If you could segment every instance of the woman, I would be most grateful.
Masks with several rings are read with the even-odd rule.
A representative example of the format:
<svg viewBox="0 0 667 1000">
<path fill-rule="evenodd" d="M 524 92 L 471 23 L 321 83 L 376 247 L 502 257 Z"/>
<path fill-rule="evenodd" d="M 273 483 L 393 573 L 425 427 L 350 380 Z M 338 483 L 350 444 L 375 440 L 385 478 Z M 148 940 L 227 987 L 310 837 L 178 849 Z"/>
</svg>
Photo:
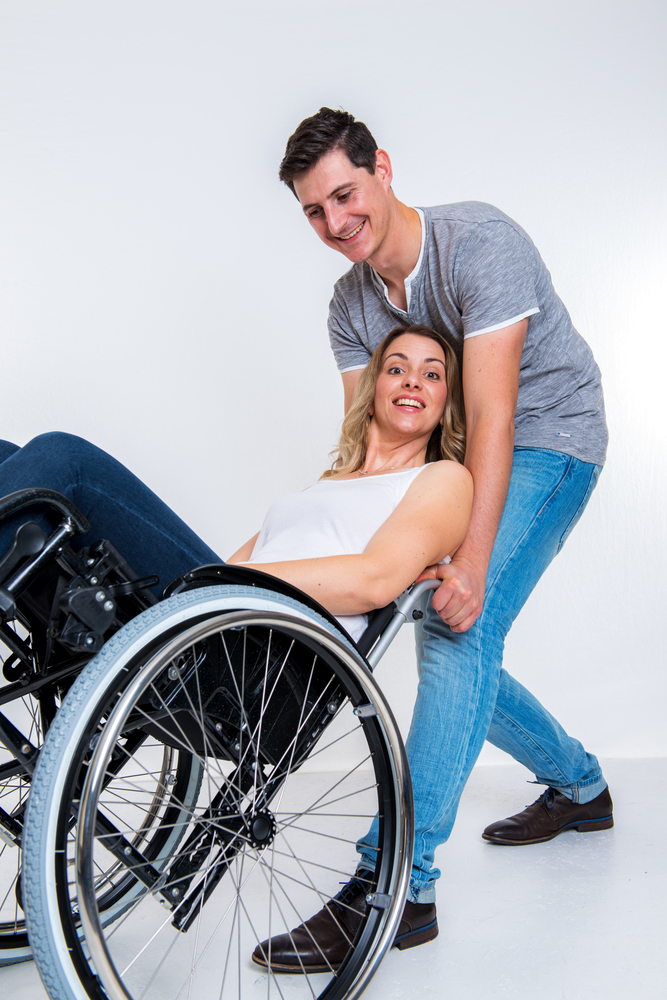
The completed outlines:
<svg viewBox="0 0 667 1000">
<path fill-rule="evenodd" d="M 471 478 L 461 464 L 464 451 L 463 413 L 456 358 L 450 346 L 435 332 L 422 326 L 395 329 L 377 349 L 358 383 L 353 404 L 344 422 L 336 462 L 315 487 L 272 504 L 263 529 L 232 556 L 231 563 L 246 563 L 296 585 L 341 618 L 354 638 L 363 632 L 365 611 L 388 604 L 426 568 L 453 554 L 466 534 L 472 498 Z M 136 477 L 100 449 L 70 434 L 41 435 L 23 448 L 0 442 L 0 496 L 28 486 L 50 487 L 68 496 L 91 522 L 96 536 L 110 539 L 140 576 L 158 573 L 162 586 L 194 566 L 221 559 Z M 0 556 L 9 546 L 17 518 L 0 523 Z M 89 534 L 78 544 L 91 544 Z"/>
<path fill-rule="evenodd" d="M 472 495 L 471 477 L 462 465 L 464 443 L 457 361 L 450 347 L 434 332 L 424 327 L 414 327 L 391 332 L 375 353 L 359 381 L 353 404 L 344 422 L 336 462 L 313 488 L 282 498 L 271 506 L 262 529 L 229 559 L 231 563 L 244 563 L 294 584 L 339 617 L 353 638 L 358 638 L 366 624 L 363 612 L 388 604 L 428 567 L 453 555 L 467 531 Z"/>
</svg>

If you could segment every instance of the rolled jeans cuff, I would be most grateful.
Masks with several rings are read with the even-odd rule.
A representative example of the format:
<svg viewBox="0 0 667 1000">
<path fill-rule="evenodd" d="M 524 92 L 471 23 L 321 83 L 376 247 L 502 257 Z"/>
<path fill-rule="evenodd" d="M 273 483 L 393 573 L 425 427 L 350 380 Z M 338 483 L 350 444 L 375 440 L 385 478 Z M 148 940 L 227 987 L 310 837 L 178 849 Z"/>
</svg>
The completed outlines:
<svg viewBox="0 0 667 1000">
<path fill-rule="evenodd" d="M 407 900 L 413 903 L 436 903 L 436 878 L 429 879 L 425 883 L 421 884 L 413 869 L 412 876 L 408 890 Z M 356 871 L 357 875 L 375 870 L 376 862 L 376 852 L 368 848 L 364 849 L 360 842 L 358 849 L 360 856 Z"/>
<path fill-rule="evenodd" d="M 421 886 L 412 882 L 410 883 L 407 896 L 407 901 L 417 904 L 430 904 L 436 902 L 436 880 L 431 880 L 425 885 Z"/>
<path fill-rule="evenodd" d="M 571 801 L 582 805 L 591 802 L 601 794 L 608 786 L 603 774 L 600 772 L 595 778 L 568 785 L 559 785 L 552 780 L 548 781 L 540 778 L 536 781 L 530 783 L 549 786 L 555 789 Z"/>
</svg>

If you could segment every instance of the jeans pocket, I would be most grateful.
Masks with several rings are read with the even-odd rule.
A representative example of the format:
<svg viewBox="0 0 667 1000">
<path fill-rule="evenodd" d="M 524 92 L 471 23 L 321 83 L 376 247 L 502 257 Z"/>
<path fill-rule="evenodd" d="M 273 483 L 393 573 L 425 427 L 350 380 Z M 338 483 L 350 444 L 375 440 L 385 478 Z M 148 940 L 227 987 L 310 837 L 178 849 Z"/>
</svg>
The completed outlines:
<svg viewBox="0 0 667 1000">
<path fill-rule="evenodd" d="M 603 466 L 593 465 L 591 471 L 589 481 L 582 500 L 570 521 L 566 527 L 559 541 L 557 550 L 559 554 L 570 534 L 580 518 L 599 479 L 600 474 Z"/>
</svg>

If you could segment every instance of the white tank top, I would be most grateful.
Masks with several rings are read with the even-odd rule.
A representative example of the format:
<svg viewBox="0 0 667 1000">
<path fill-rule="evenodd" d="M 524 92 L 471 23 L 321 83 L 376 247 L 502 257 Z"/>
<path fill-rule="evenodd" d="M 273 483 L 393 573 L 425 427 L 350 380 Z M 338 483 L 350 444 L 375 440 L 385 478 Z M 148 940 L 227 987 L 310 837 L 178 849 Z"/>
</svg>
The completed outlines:
<svg viewBox="0 0 667 1000">
<path fill-rule="evenodd" d="M 279 498 L 269 508 L 251 556 L 250 563 L 266 563 L 338 555 L 361 553 L 382 524 L 394 511 L 418 475 L 426 465 L 393 473 L 347 480 L 323 480 L 301 492 Z M 366 626 L 366 615 L 342 616 L 337 618 L 354 640 L 359 639 Z"/>
</svg>

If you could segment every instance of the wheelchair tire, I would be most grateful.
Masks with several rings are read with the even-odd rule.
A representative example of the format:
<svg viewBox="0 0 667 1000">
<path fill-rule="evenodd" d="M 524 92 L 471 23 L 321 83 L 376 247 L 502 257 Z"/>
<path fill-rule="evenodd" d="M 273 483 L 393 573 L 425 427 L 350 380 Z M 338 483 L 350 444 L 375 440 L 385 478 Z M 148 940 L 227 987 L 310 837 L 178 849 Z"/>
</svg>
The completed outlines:
<svg viewBox="0 0 667 1000">
<path fill-rule="evenodd" d="M 12 752 L 0 740 L 0 807 L 9 818 L 8 823 L 17 823 L 13 831 L 3 825 L 0 829 L 0 967 L 27 961 L 32 959 L 23 909 L 22 888 L 22 869 L 21 830 L 31 787 L 31 778 L 17 762 Z M 41 747 L 43 736 L 43 712 L 48 716 L 56 712 L 60 704 L 60 693 L 47 684 L 38 692 L 21 694 L 2 702 L 2 714 L 38 751 Z M 17 638 L 30 644 L 31 638 L 26 627 L 22 632 L 15 628 Z M 2 664 L 4 681 L 6 667 L 12 667 L 16 658 L 10 655 L 5 657 Z M 81 667 L 91 659 L 82 659 Z"/>
<path fill-rule="evenodd" d="M 359 997 L 391 943 L 402 914 L 412 858 L 412 805 L 408 767 L 398 729 L 373 676 L 353 646 L 317 614 L 293 599 L 257 588 L 215 586 L 180 594 L 141 614 L 116 634 L 74 684 L 49 731 L 34 778 L 24 837 L 25 914 L 39 972 L 52 1000 L 133 1000 L 209 993 L 228 998 L 313 996 L 336 1000 Z M 250 961 L 251 950 L 264 938 L 285 932 L 318 910 L 351 875 L 356 862 L 355 841 L 378 812 L 380 831 L 375 894 L 344 963 L 330 974 L 283 976 L 260 972 Z M 179 819 L 164 822 L 179 835 L 151 861 L 131 816 L 146 795 L 136 777 L 128 782 L 112 765 L 119 748 L 139 728 L 199 761 L 204 775 L 197 801 L 183 802 Z M 111 869 L 123 888 L 110 908 L 96 876 Z M 331 769 L 333 753 L 336 770 L 314 774 L 312 758 Z M 71 818 L 76 813 L 76 854 L 72 853 Z M 69 873 L 76 866 L 76 885 L 73 892 Z"/>
<path fill-rule="evenodd" d="M 0 840 L 0 967 L 26 961 L 32 958 L 21 901 L 21 884 L 22 852 L 17 843 L 5 835 Z M 21 817 L 26 807 L 30 788 L 30 781 L 20 770 L 15 768 L 15 757 L 0 743 L 0 806 L 12 817 Z M 35 746 L 41 745 L 41 732 L 39 722 L 39 705 L 33 697 L 29 695 L 3 706 L 3 711 L 20 729 Z"/>
</svg>

